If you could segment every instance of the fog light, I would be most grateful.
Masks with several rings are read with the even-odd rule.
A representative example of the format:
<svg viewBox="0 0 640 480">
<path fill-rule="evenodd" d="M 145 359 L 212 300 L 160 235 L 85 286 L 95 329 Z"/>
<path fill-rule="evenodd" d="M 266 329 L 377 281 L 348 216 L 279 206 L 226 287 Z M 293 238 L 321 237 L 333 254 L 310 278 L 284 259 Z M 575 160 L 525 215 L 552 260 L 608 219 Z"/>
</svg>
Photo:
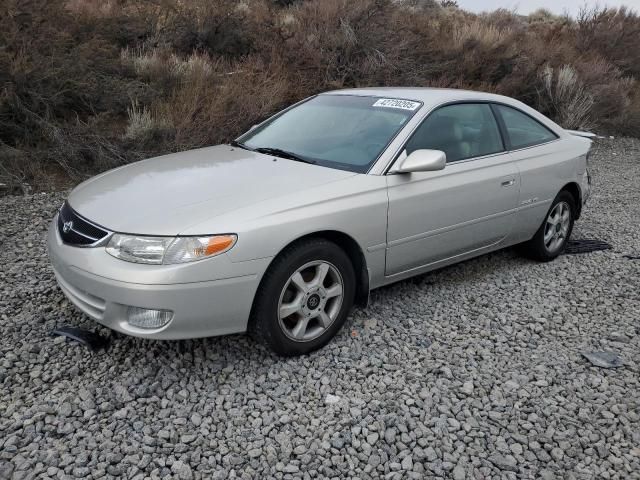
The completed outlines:
<svg viewBox="0 0 640 480">
<path fill-rule="evenodd" d="M 140 328 L 151 329 L 160 328 L 166 325 L 172 318 L 173 312 L 169 310 L 156 310 L 130 306 L 127 311 L 128 321 L 130 325 Z"/>
</svg>

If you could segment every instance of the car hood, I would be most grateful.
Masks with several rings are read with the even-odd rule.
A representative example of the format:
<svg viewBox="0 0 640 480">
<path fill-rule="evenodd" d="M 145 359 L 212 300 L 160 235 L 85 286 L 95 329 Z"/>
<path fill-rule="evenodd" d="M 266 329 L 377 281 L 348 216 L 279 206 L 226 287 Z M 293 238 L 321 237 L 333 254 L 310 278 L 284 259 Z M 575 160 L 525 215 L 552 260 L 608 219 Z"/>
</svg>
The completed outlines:
<svg viewBox="0 0 640 480">
<path fill-rule="evenodd" d="M 72 208 L 87 219 L 112 231 L 152 235 L 176 235 L 188 228 L 221 215 L 271 199 L 300 192 L 355 175 L 350 172 L 278 158 L 225 145 L 219 145 L 145 160 L 109 171 L 86 181 L 73 190 L 68 200 Z M 197 232 L 204 234 L 225 232 Z"/>
</svg>

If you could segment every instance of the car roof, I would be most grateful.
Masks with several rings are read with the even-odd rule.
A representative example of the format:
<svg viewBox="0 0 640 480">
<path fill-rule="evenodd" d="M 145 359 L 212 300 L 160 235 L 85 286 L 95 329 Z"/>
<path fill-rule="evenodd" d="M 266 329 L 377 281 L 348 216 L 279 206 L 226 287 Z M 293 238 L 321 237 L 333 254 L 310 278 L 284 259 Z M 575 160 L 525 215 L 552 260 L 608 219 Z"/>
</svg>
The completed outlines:
<svg viewBox="0 0 640 480">
<path fill-rule="evenodd" d="M 495 94 L 461 89 L 423 87 L 375 87 L 373 88 L 361 88 L 334 90 L 322 93 L 325 95 L 348 95 L 396 98 L 423 102 L 426 106 L 439 104 L 451 101 L 463 101 L 467 100 L 488 101 L 498 102 L 521 106 L 521 102 L 509 97 Z"/>
<path fill-rule="evenodd" d="M 372 88 L 360 88 L 336 90 L 325 92 L 321 95 L 347 95 L 402 99 L 422 102 L 427 110 L 448 102 L 467 101 L 496 102 L 514 107 L 526 113 L 539 121 L 551 129 L 561 137 L 564 133 L 564 129 L 550 119 L 531 107 L 513 98 L 496 94 L 462 89 L 423 87 L 374 87 Z"/>
</svg>

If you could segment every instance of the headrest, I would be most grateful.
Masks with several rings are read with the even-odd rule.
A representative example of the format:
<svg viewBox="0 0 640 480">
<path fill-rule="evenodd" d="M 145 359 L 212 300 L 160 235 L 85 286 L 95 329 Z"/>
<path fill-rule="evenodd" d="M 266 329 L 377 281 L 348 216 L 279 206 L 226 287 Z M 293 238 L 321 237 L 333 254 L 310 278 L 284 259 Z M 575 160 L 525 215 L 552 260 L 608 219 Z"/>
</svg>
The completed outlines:
<svg viewBox="0 0 640 480">
<path fill-rule="evenodd" d="M 460 126 L 454 118 L 446 116 L 438 116 L 434 117 L 433 121 L 429 127 L 431 135 L 432 135 L 440 141 L 461 141 L 463 137 L 462 130 Z"/>
</svg>

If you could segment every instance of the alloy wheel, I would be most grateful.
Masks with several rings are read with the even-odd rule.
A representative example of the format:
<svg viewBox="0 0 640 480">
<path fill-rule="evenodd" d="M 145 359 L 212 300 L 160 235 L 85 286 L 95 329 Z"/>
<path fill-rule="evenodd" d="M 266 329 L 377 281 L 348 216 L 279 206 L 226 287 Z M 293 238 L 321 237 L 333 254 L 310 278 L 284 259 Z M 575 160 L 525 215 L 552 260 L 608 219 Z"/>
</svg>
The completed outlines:
<svg viewBox="0 0 640 480">
<path fill-rule="evenodd" d="M 344 286 L 342 276 L 336 267 L 327 261 L 312 261 L 302 266 L 293 273 L 285 284 L 280 296 L 278 306 L 278 318 L 280 326 L 287 337 L 295 341 L 304 342 L 320 337 L 338 317 L 343 300 Z"/>
<path fill-rule="evenodd" d="M 561 248 L 568 236 L 571 223 L 571 209 L 567 202 L 562 201 L 555 205 L 549 214 L 546 220 L 544 234 L 544 243 L 547 251 L 554 252 Z"/>
</svg>

